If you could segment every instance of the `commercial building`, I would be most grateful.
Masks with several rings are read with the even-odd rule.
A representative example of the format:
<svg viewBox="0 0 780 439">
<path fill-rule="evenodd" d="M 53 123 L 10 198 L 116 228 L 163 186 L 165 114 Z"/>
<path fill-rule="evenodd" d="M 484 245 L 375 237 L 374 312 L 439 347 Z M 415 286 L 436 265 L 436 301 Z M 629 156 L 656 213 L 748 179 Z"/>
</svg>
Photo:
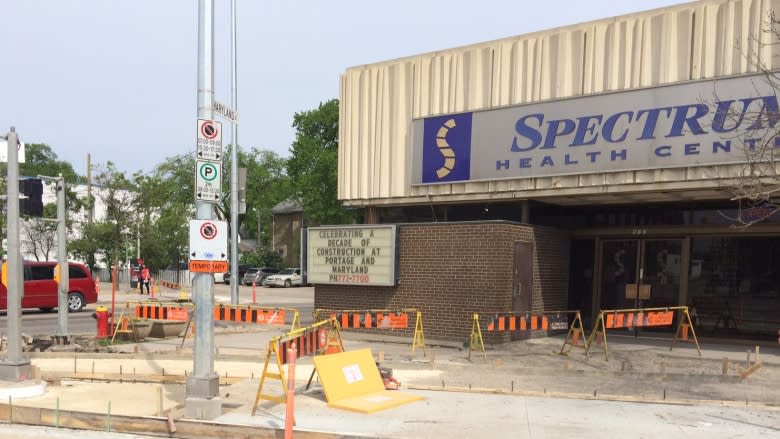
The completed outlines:
<svg viewBox="0 0 780 439">
<path fill-rule="evenodd" d="M 700 332 L 728 336 L 777 336 L 780 320 L 780 220 L 772 203 L 737 198 L 756 187 L 756 174 L 771 189 L 778 187 L 778 166 L 771 155 L 779 143 L 774 136 L 780 111 L 771 74 L 779 63 L 776 35 L 766 30 L 779 0 L 706 0 L 351 68 L 342 75 L 340 91 L 339 197 L 346 206 L 365 208 L 367 224 L 397 224 L 399 257 L 395 285 L 346 285 L 340 282 L 317 284 L 315 307 L 344 309 L 412 307 L 425 311 L 427 336 L 467 340 L 472 312 L 582 309 L 587 327 L 600 309 L 686 305 L 697 308 Z M 649 297 L 626 294 L 634 285 L 648 285 Z"/>
</svg>

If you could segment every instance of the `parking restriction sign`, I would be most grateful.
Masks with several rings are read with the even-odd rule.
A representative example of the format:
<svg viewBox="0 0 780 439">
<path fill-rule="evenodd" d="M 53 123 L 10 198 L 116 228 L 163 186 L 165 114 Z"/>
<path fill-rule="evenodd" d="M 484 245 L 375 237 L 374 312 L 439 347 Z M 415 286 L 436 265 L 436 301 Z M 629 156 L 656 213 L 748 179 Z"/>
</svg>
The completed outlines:
<svg viewBox="0 0 780 439">
<path fill-rule="evenodd" d="M 221 188 L 221 164 L 209 161 L 201 160 L 196 160 L 196 179 L 195 196 L 196 200 L 204 201 L 214 203 L 218 203 L 222 197 Z"/>
<path fill-rule="evenodd" d="M 198 126 L 196 159 L 201 160 L 205 160 L 221 162 L 222 156 L 222 134 L 221 123 L 217 121 L 204 119 L 198 119 L 197 128 Z"/>
</svg>

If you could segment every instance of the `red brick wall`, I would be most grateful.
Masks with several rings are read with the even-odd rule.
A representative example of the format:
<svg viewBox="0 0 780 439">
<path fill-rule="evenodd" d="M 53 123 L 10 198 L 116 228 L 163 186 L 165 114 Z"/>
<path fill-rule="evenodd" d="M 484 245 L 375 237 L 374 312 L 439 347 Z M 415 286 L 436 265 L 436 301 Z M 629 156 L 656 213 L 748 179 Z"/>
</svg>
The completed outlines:
<svg viewBox="0 0 780 439">
<path fill-rule="evenodd" d="M 551 228 L 523 225 L 501 221 L 488 222 L 400 224 L 400 283 L 394 287 L 366 287 L 347 285 L 315 285 L 315 308 L 330 309 L 390 309 L 415 308 L 423 312 L 425 339 L 468 342 L 472 324 L 472 315 L 476 312 L 486 317 L 492 313 L 512 310 L 512 275 L 514 242 L 518 240 L 534 242 L 534 292 L 532 302 L 532 310 L 566 309 L 568 288 L 569 239 L 565 232 Z M 483 336 L 486 343 L 508 340 L 507 334 L 486 334 L 483 320 Z M 410 331 L 395 330 L 392 334 L 412 337 L 414 318 L 410 315 Z"/>
</svg>

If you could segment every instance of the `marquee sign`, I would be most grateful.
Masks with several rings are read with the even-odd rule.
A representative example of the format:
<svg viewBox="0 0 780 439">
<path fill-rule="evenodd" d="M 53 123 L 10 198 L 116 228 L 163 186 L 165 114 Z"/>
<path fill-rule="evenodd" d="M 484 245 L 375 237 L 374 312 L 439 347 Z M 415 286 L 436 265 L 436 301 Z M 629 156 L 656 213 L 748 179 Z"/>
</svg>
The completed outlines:
<svg viewBox="0 0 780 439">
<path fill-rule="evenodd" d="M 412 124 L 412 184 L 430 184 L 608 172 L 740 163 L 746 161 L 746 151 L 768 140 L 763 136 L 780 121 L 780 107 L 775 91 L 762 75 L 748 75 L 565 99 L 475 112 L 443 115 L 414 120 Z M 769 139 L 772 147 L 780 148 L 780 139 Z"/>
<path fill-rule="evenodd" d="M 398 239 L 395 225 L 362 225 L 356 226 L 315 227 L 307 228 L 304 237 L 305 243 L 306 279 L 307 283 L 394 286 L 397 278 L 397 253 Z"/>
</svg>

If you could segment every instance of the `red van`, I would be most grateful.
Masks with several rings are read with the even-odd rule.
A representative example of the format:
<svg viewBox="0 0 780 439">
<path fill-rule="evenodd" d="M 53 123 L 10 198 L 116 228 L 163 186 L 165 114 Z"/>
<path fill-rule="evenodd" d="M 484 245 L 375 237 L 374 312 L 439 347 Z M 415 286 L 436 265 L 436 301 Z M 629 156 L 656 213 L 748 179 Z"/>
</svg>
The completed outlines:
<svg viewBox="0 0 780 439">
<path fill-rule="evenodd" d="M 22 299 L 22 308 L 38 308 L 43 311 L 47 312 L 52 310 L 58 306 L 58 286 L 54 279 L 54 269 L 57 264 L 56 261 L 39 262 L 29 261 L 23 261 L 24 273 L 24 295 Z M 69 289 L 67 301 L 69 312 L 79 312 L 88 304 L 97 302 L 97 294 L 94 281 L 89 270 L 84 264 L 69 262 Z M 7 310 L 7 287 L 0 283 L 0 310 Z"/>
</svg>

